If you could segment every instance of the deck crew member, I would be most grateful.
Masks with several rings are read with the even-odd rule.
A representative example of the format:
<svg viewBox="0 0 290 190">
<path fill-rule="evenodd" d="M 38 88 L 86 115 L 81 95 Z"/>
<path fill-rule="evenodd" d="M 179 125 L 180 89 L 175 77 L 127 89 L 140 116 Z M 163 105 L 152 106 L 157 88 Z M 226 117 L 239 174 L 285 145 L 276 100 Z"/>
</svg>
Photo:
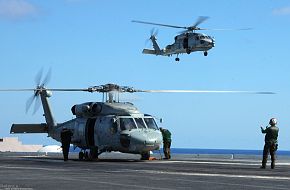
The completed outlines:
<svg viewBox="0 0 290 190">
<path fill-rule="evenodd" d="M 63 154 L 64 161 L 67 161 L 68 159 L 69 150 L 71 141 L 71 138 L 73 134 L 72 133 L 69 129 L 65 128 L 63 128 L 61 132 L 61 139 Z"/>
<path fill-rule="evenodd" d="M 265 137 L 265 143 L 263 153 L 263 157 L 262 164 L 261 168 L 264 169 L 266 168 L 266 165 L 269 152 L 271 156 L 271 168 L 273 169 L 275 168 L 276 152 L 278 148 L 278 141 L 277 141 L 279 129 L 276 125 L 277 125 L 277 119 L 275 118 L 271 118 L 269 122 L 270 126 L 271 127 L 266 127 L 266 129 L 263 129 L 263 127 L 261 127 L 261 131 L 266 134 Z"/>
<path fill-rule="evenodd" d="M 166 159 L 170 159 L 171 157 L 170 153 L 171 141 L 171 132 L 167 129 L 161 128 L 160 126 L 160 130 L 162 134 L 163 140 L 163 148 L 164 154 Z"/>
</svg>

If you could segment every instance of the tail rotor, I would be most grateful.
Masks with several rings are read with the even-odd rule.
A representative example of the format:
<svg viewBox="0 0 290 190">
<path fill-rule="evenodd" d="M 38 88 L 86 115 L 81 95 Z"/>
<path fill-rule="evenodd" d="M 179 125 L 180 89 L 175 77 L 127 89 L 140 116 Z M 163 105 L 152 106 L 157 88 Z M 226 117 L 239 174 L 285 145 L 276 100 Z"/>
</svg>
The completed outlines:
<svg viewBox="0 0 290 190">
<path fill-rule="evenodd" d="M 158 35 L 158 29 L 152 28 L 150 32 L 150 36 L 149 40 L 153 40 L 152 39 L 156 40 L 156 36 Z"/>
<path fill-rule="evenodd" d="M 156 36 L 158 35 L 158 29 L 154 28 L 153 27 L 150 31 L 150 38 L 147 39 L 145 43 L 146 47 L 150 40 L 152 43 L 152 40 L 157 40 Z"/>
<path fill-rule="evenodd" d="M 33 104 L 34 104 L 33 115 L 37 112 L 41 104 L 41 101 L 39 96 L 43 89 L 45 89 L 45 85 L 50 81 L 51 77 L 51 69 L 49 69 L 48 73 L 47 73 L 42 82 L 41 80 L 43 77 L 43 69 L 41 69 L 37 74 L 35 78 L 36 87 L 34 91 L 34 93 L 26 102 L 26 112 L 27 114 L 29 110 L 32 105 Z"/>
</svg>

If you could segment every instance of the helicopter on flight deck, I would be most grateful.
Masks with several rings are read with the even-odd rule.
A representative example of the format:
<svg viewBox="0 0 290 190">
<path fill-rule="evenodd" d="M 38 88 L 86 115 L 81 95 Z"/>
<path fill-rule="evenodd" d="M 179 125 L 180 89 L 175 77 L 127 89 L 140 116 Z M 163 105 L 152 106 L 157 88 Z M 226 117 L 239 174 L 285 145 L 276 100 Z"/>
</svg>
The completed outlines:
<svg viewBox="0 0 290 190">
<path fill-rule="evenodd" d="M 175 62 L 180 60 L 178 56 L 180 54 L 186 53 L 189 54 L 192 52 L 201 51 L 204 53 L 204 57 L 208 55 L 208 50 L 212 49 L 215 45 L 215 41 L 214 38 L 206 34 L 200 33 L 196 33 L 196 31 L 201 30 L 234 30 L 232 29 L 213 29 L 199 28 L 198 26 L 210 17 L 200 16 L 195 23 L 191 26 L 179 26 L 171 25 L 140 21 L 136 20 L 132 20 L 132 22 L 144 24 L 154 25 L 173 28 L 184 29 L 184 31 L 181 31 L 180 34 L 174 37 L 174 44 L 168 45 L 163 49 L 159 47 L 156 36 L 158 31 L 151 30 L 151 34 L 149 39 L 150 39 L 153 45 L 153 49 L 143 49 L 142 53 L 147 54 L 167 56 L 171 56 L 176 53 L 177 57 L 175 58 Z M 242 29 L 235 29 L 238 30 L 248 30 L 251 28 L 244 28 Z"/>
<path fill-rule="evenodd" d="M 263 94 L 274 94 L 271 92 L 233 91 L 209 91 L 187 90 L 139 90 L 126 86 L 121 86 L 114 84 L 109 84 L 87 87 L 89 88 L 66 88 L 60 89 L 44 87 L 50 77 L 47 75 L 41 84 L 41 75 L 38 74 L 36 78 L 36 88 L 28 89 L 0 89 L 0 91 L 34 91 L 33 95 L 26 103 L 26 113 L 35 101 L 34 113 L 37 107 L 37 103 L 39 99 L 41 100 L 46 123 L 32 124 L 13 124 L 9 133 L 47 133 L 49 137 L 61 142 L 61 133 L 63 129 L 69 129 L 72 133 L 72 139 L 71 144 L 82 149 L 79 153 L 79 160 L 92 160 L 97 159 L 100 154 L 104 152 L 118 151 L 125 153 L 140 154 L 142 160 L 148 160 L 150 156 L 150 151 L 157 150 L 160 148 L 162 141 L 162 135 L 156 122 L 154 117 L 149 114 L 142 114 L 132 103 L 119 101 L 119 93 L 134 93 L 138 92 L 149 93 L 240 93 Z M 96 92 L 103 93 L 103 102 L 87 102 L 73 105 L 71 109 L 72 113 L 76 118 L 61 123 L 57 123 L 52 112 L 48 99 L 52 95 L 51 91 L 78 92 Z"/>
</svg>

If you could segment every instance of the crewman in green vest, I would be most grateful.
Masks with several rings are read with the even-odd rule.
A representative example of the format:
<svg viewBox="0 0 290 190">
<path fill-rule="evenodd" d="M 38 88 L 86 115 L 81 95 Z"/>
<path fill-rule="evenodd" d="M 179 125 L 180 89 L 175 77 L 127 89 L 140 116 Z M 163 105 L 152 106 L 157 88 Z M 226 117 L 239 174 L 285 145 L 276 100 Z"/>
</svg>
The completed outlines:
<svg viewBox="0 0 290 190">
<path fill-rule="evenodd" d="M 171 157 L 170 153 L 171 141 L 171 132 L 167 129 L 161 128 L 160 126 L 160 130 L 162 134 L 163 138 L 163 149 L 165 157 L 165 159 L 170 159 Z"/>
<path fill-rule="evenodd" d="M 278 141 L 277 141 L 279 129 L 276 125 L 277 125 L 277 119 L 275 118 L 271 118 L 269 122 L 270 126 L 271 127 L 266 127 L 266 129 L 261 128 L 262 133 L 266 133 L 265 138 L 265 143 L 263 153 L 263 157 L 262 164 L 261 168 L 264 169 L 266 168 L 266 165 L 269 152 L 270 152 L 271 158 L 271 169 L 273 169 L 275 168 L 276 152 L 278 148 Z"/>
</svg>

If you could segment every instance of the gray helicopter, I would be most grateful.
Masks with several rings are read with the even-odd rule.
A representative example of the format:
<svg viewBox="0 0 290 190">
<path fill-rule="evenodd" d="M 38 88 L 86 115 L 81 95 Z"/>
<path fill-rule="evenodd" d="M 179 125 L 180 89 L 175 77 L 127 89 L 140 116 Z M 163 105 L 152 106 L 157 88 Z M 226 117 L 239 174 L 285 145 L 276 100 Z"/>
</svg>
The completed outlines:
<svg viewBox="0 0 290 190">
<path fill-rule="evenodd" d="M 150 156 L 150 151 L 159 150 L 162 142 L 162 136 L 154 117 L 148 114 L 141 113 L 132 103 L 119 101 L 119 93 L 134 93 L 138 92 L 142 93 L 240 93 L 263 94 L 274 94 L 271 92 L 233 91 L 209 91 L 187 90 L 139 90 L 126 86 L 121 86 L 114 84 L 107 84 L 86 88 L 66 89 L 46 88 L 45 85 L 50 77 L 45 77 L 43 83 L 39 83 L 39 74 L 36 78 L 37 84 L 36 88 L 28 89 L 0 89 L 0 91 L 34 91 L 33 96 L 26 102 L 26 111 L 28 111 L 34 101 L 37 106 L 37 98 L 41 100 L 46 123 L 32 124 L 13 124 L 9 133 L 47 133 L 49 137 L 61 142 L 61 133 L 64 129 L 72 131 L 72 144 L 76 147 L 80 147 L 79 157 L 80 161 L 84 159 L 91 160 L 97 159 L 100 154 L 104 152 L 117 151 L 125 153 L 140 154 L 142 160 L 148 160 Z M 51 96 L 53 91 L 72 92 L 98 92 L 103 94 L 103 102 L 87 102 L 80 104 L 73 105 L 71 109 L 72 113 L 76 118 L 62 123 L 57 123 L 52 112 L 48 99 Z"/>
<path fill-rule="evenodd" d="M 156 34 L 157 36 L 157 31 L 151 30 L 151 34 L 149 39 L 150 39 L 153 45 L 153 49 L 143 49 L 142 54 L 148 54 L 166 56 L 171 56 L 175 53 L 177 56 L 175 62 L 180 60 L 178 56 L 180 54 L 186 53 L 189 54 L 192 52 L 201 51 L 204 53 L 204 57 L 208 55 L 208 50 L 212 49 L 215 45 L 215 41 L 213 37 L 202 33 L 197 33 L 194 31 L 203 30 L 234 30 L 232 29 L 213 29 L 199 28 L 198 25 L 199 25 L 210 17 L 200 16 L 197 20 L 192 26 L 179 26 L 171 25 L 140 21 L 136 20 L 132 20 L 132 22 L 144 24 L 154 25 L 182 29 L 186 29 L 174 38 L 174 44 L 168 45 L 162 50 L 157 43 Z M 251 28 L 244 28 L 242 29 L 235 29 L 238 30 L 248 30 Z"/>
<path fill-rule="evenodd" d="M 62 130 L 67 129 L 73 133 L 71 144 L 83 150 L 79 153 L 79 159 L 93 160 L 97 159 L 100 154 L 104 152 L 118 151 L 124 153 L 141 154 L 141 160 L 148 160 L 150 156 L 150 151 L 159 150 L 162 142 L 162 136 L 154 118 L 150 115 L 141 113 L 132 103 L 119 101 L 119 93 L 123 93 L 144 92 L 125 86 L 119 86 L 115 84 L 107 84 L 81 89 L 47 89 L 43 85 L 39 85 L 34 89 L 18 89 L 21 90 L 34 90 L 33 101 L 29 98 L 27 105 L 27 111 L 30 106 L 36 99 L 40 97 L 45 117 L 46 123 L 36 124 L 13 124 L 9 133 L 47 133 L 50 137 L 61 143 L 61 135 Z M 73 105 L 71 109 L 72 114 L 77 117 L 63 123 L 57 123 L 52 113 L 48 99 L 52 95 L 51 91 L 71 91 L 98 92 L 103 93 L 103 102 L 87 102 L 80 104 Z"/>
</svg>

